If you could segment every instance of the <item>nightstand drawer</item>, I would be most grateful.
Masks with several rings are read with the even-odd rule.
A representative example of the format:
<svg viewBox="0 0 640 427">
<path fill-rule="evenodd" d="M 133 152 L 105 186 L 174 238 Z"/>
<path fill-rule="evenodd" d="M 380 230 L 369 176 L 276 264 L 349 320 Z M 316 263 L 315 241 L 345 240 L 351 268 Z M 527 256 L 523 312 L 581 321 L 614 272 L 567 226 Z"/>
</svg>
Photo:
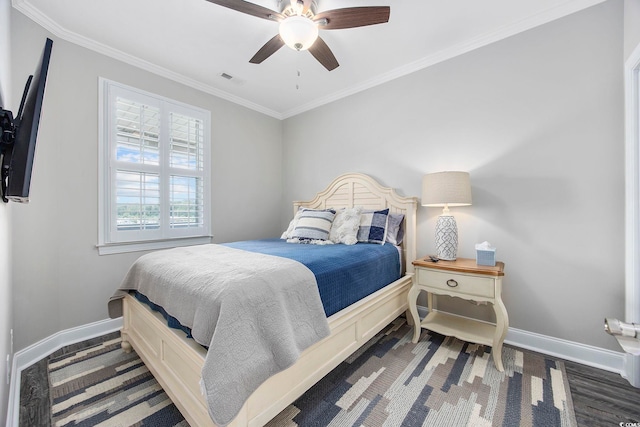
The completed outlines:
<svg viewBox="0 0 640 427">
<path fill-rule="evenodd" d="M 431 288 L 444 290 L 461 294 L 491 298 L 495 298 L 495 280 L 491 278 L 464 275 L 455 273 L 427 270 L 420 268 L 417 271 L 417 283 L 423 286 L 427 286 Z"/>
</svg>

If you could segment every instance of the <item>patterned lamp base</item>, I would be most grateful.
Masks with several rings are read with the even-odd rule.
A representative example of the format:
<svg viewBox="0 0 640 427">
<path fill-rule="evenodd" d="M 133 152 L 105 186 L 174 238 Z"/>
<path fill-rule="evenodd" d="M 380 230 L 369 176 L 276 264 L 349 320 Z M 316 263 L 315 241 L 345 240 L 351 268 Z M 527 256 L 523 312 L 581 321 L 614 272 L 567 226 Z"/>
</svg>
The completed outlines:
<svg viewBox="0 0 640 427">
<path fill-rule="evenodd" d="M 457 225 L 454 217 L 449 215 L 440 215 L 437 221 L 435 234 L 436 242 L 436 255 L 439 259 L 446 260 L 455 260 L 457 256 L 458 237 L 457 230 Z"/>
</svg>

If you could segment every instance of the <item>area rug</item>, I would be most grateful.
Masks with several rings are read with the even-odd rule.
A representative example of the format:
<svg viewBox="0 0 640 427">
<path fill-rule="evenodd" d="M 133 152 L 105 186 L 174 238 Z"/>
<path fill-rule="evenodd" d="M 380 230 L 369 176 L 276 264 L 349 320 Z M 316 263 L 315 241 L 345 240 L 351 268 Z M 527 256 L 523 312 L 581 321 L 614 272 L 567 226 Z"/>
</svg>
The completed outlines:
<svg viewBox="0 0 640 427">
<path fill-rule="evenodd" d="M 468 343 L 423 330 L 419 343 L 411 344 L 413 329 L 406 324 L 403 317 L 399 319 L 371 340 L 269 423 L 267 427 L 314 426 L 356 426 L 379 427 L 396 426 L 457 427 L 510 426 L 570 427 L 577 426 L 563 362 L 542 355 L 505 346 L 502 353 L 505 372 L 498 372 L 490 355 L 490 347 Z"/>
<path fill-rule="evenodd" d="M 121 348 L 121 339 L 117 338 L 89 348 L 50 359 L 48 365 L 51 406 L 51 426 L 138 426 L 167 427 L 172 426 L 189 427 L 183 417 L 135 352 L 125 353 Z"/>
<path fill-rule="evenodd" d="M 468 426 L 472 427 L 497 426 L 575 427 L 576 423 L 564 365 L 562 361 L 507 346 L 502 349 L 505 372 L 497 372 L 488 347 L 469 343 L 423 330 L 419 343 L 411 344 L 412 331 L 403 318 L 399 318 L 267 424 L 267 427 L 319 426 L 352 427 Z M 53 426 L 187 426 L 186 422 L 135 353 L 124 353 L 120 348 L 120 340 L 116 339 L 82 351 L 49 361 Z"/>
</svg>

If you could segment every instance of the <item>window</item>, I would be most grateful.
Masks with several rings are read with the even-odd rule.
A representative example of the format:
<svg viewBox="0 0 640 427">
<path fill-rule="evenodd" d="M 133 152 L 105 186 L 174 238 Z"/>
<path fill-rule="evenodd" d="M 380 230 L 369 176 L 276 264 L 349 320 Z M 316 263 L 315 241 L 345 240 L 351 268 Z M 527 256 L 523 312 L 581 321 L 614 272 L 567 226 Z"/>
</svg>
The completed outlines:
<svg viewBox="0 0 640 427">
<path fill-rule="evenodd" d="M 101 106 L 100 117 L 100 164 L 99 221 L 100 233 L 98 247 L 101 254 L 167 247 L 189 244 L 210 242 L 209 220 L 210 214 L 209 166 L 210 150 L 210 112 L 106 80 L 100 79 Z"/>
</svg>

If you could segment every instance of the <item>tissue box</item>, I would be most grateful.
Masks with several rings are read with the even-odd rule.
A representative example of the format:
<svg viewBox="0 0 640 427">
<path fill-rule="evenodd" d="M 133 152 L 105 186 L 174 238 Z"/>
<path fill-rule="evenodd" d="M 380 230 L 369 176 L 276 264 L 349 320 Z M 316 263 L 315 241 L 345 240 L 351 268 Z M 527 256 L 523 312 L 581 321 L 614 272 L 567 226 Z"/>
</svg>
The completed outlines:
<svg viewBox="0 0 640 427">
<path fill-rule="evenodd" d="M 495 266 L 496 264 L 495 253 L 495 249 L 476 249 L 476 265 Z"/>
</svg>

